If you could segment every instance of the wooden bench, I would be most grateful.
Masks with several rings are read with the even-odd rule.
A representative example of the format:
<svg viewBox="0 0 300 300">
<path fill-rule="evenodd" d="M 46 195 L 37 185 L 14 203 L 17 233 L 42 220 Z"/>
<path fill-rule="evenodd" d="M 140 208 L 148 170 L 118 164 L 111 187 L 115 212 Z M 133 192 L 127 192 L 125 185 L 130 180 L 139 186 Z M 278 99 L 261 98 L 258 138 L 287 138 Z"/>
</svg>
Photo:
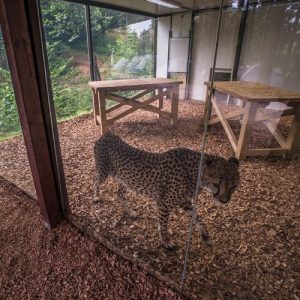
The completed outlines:
<svg viewBox="0 0 300 300">
<path fill-rule="evenodd" d="M 101 135 L 108 131 L 108 127 L 118 120 L 140 109 L 152 112 L 157 114 L 161 117 L 164 116 L 170 118 L 172 124 L 176 123 L 178 118 L 179 85 L 183 83 L 182 81 L 160 78 L 149 78 L 145 79 L 114 80 L 104 81 L 91 81 L 89 84 L 93 91 L 94 116 L 96 125 L 100 125 Z M 163 101 L 166 96 L 171 96 L 171 111 L 169 112 L 163 110 Z M 108 114 L 126 105 L 131 106 L 131 107 L 108 119 Z M 140 91 L 135 96 L 129 97 L 118 95 L 117 93 L 123 91 Z M 110 108 L 106 109 L 106 100 L 111 100 L 119 103 Z M 158 107 L 150 104 L 158 100 L 159 102 Z M 146 96 L 147 94 L 149 98 L 143 101 L 138 99 Z"/>
<path fill-rule="evenodd" d="M 234 150 L 237 158 L 243 159 L 249 156 L 286 155 L 287 158 L 292 158 L 297 150 L 297 146 L 300 140 L 300 93 L 294 92 L 279 88 L 263 84 L 252 82 L 246 82 L 233 81 L 229 82 L 214 82 L 212 98 L 212 105 L 217 115 L 215 119 L 210 119 L 211 109 L 209 112 L 209 121 L 208 125 L 212 125 L 221 122 L 225 131 Z M 254 122 L 263 122 L 267 128 L 281 147 L 273 148 L 248 149 L 248 145 L 252 130 Z M 222 112 L 218 104 L 214 95 L 215 91 L 218 91 L 240 99 L 245 102 L 243 106 L 226 114 Z M 289 134 L 286 140 L 276 126 L 275 120 L 288 115 L 294 116 Z M 277 111 L 268 115 L 264 109 L 270 102 L 281 102 L 289 105 L 290 109 L 281 112 Z M 228 120 L 235 117 L 241 117 L 241 130 L 237 139 L 228 121 Z M 206 106 L 205 111 L 208 110 L 208 101 L 210 86 L 210 82 L 204 82 L 207 87 L 206 100 Z"/>
</svg>

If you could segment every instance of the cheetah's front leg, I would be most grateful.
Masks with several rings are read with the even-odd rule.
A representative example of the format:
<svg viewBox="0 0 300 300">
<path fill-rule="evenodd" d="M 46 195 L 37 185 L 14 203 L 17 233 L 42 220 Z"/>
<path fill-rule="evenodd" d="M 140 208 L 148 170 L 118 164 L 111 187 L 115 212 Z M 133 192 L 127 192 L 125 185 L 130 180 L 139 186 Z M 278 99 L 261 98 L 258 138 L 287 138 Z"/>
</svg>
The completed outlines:
<svg viewBox="0 0 300 300">
<path fill-rule="evenodd" d="M 117 194 L 118 198 L 121 203 L 123 209 L 124 215 L 126 215 L 133 219 L 135 219 L 137 218 L 137 214 L 132 210 L 128 207 L 126 198 L 125 197 L 126 189 L 123 185 L 119 184 L 119 188 L 117 192 Z"/>
<path fill-rule="evenodd" d="M 95 177 L 94 186 L 94 202 L 98 202 L 100 201 L 100 197 L 99 184 L 100 186 L 99 179 L 100 175 L 98 173 Z"/>
<path fill-rule="evenodd" d="M 208 232 L 205 225 L 202 220 L 196 212 L 196 214 L 195 223 L 199 226 L 202 238 L 207 244 L 211 244 L 211 240 L 210 240 Z M 189 201 L 186 202 L 181 204 L 180 206 L 191 218 L 192 216 L 193 210 L 193 206 L 191 202 Z"/>
<path fill-rule="evenodd" d="M 157 206 L 158 210 L 158 225 L 160 236 L 161 242 L 161 246 L 168 250 L 173 251 L 171 250 L 176 250 L 176 245 L 170 242 L 170 239 L 168 233 L 168 223 L 170 212 L 170 210 L 165 206 L 159 203 L 158 204 Z"/>
</svg>

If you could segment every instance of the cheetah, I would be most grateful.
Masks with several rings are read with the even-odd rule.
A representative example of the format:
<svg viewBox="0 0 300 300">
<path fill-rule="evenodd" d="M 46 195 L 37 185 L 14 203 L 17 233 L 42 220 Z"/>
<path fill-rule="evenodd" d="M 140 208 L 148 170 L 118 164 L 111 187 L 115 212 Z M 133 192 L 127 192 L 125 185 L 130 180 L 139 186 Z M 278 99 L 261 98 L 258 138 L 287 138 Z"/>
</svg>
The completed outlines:
<svg viewBox="0 0 300 300">
<path fill-rule="evenodd" d="M 164 248 L 171 250 L 176 249 L 176 245 L 171 243 L 168 233 L 168 222 L 169 216 L 173 208 L 178 206 L 191 216 L 193 210 L 192 199 L 194 196 L 197 180 L 199 160 L 201 153 L 184 148 L 175 148 L 162 153 L 153 153 L 132 147 L 115 134 L 107 133 L 95 142 L 94 153 L 96 168 L 96 174 L 94 198 L 95 200 L 99 199 L 99 185 L 104 182 L 109 175 L 120 184 L 117 192 L 117 196 L 122 206 L 124 213 L 131 217 L 136 218 L 136 214 L 127 205 L 125 197 L 126 189 L 130 189 L 140 195 L 151 198 L 156 201 L 157 205 L 158 221 L 161 244 Z M 211 193 L 214 199 L 221 203 L 227 203 L 230 199 L 232 194 L 239 184 L 239 162 L 236 158 L 232 157 L 227 160 L 219 156 L 205 154 L 202 182 L 202 187 L 207 188 Z M 194 222 L 199 226 L 202 237 L 204 241 L 209 242 L 209 236 L 205 225 L 198 214 Z"/>
</svg>

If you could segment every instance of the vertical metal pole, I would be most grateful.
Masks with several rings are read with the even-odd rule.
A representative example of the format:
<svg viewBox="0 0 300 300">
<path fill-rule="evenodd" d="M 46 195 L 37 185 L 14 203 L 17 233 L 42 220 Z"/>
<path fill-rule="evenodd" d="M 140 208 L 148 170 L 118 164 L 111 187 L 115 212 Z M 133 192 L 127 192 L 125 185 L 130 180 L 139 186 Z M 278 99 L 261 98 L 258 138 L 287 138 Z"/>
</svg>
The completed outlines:
<svg viewBox="0 0 300 300">
<path fill-rule="evenodd" d="M 156 78 L 157 62 L 157 35 L 158 19 L 159 18 L 155 17 L 154 22 L 154 33 L 153 50 L 153 77 Z"/>
<path fill-rule="evenodd" d="M 242 15 L 241 18 L 239 31 L 237 44 L 236 48 L 234 64 L 232 74 L 232 80 L 236 80 L 237 78 L 238 69 L 240 60 L 241 52 L 243 44 L 244 35 L 246 24 L 248 14 L 249 6 L 249 0 L 244 0 L 243 3 Z"/>
<path fill-rule="evenodd" d="M 169 32 L 168 47 L 168 54 L 167 69 L 167 78 L 170 78 L 169 68 L 170 56 L 170 41 L 172 37 L 172 29 L 173 17 L 171 14 L 170 19 L 170 27 Z"/>
<path fill-rule="evenodd" d="M 203 140 L 201 148 L 201 157 L 199 163 L 197 182 L 196 188 L 194 193 L 193 206 L 192 219 L 190 225 L 188 238 L 186 248 L 184 261 L 182 274 L 181 278 L 180 289 L 182 295 L 184 287 L 187 273 L 187 269 L 189 254 L 190 247 L 192 238 L 193 227 L 195 222 L 196 216 L 197 199 L 199 192 L 202 187 L 202 180 L 204 165 L 204 157 L 205 153 L 204 152 L 206 144 L 206 140 L 208 127 L 208 119 L 209 113 L 208 113 L 211 108 L 212 86 L 213 86 L 214 74 L 215 69 L 218 50 L 220 30 L 221 26 L 224 1 L 225 0 L 220 0 L 220 5 L 216 38 L 215 48 L 213 60 L 212 75 L 210 92 L 208 100 L 208 109 L 205 118 L 204 131 L 203 136 Z"/>
<path fill-rule="evenodd" d="M 185 100 L 188 99 L 189 95 L 189 90 L 191 78 L 191 74 L 192 58 L 193 46 L 194 28 L 194 23 L 195 11 L 192 12 L 191 21 L 191 25 L 189 37 L 189 47 L 188 52 L 187 71 L 186 77 L 185 96 Z"/>
<path fill-rule="evenodd" d="M 86 20 L 86 27 L 87 41 L 88 53 L 90 68 L 90 77 L 91 81 L 94 81 L 95 79 L 95 71 L 94 66 L 95 66 L 94 62 L 93 49 L 93 43 L 92 36 L 91 23 L 90 6 L 88 5 L 85 6 Z"/>
</svg>

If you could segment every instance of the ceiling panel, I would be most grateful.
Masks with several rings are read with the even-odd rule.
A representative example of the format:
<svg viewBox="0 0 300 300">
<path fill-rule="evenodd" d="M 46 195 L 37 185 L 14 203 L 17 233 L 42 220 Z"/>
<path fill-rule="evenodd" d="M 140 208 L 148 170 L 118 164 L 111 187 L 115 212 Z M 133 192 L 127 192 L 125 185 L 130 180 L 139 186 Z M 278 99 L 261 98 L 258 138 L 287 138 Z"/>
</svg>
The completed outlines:
<svg viewBox="0 0 300 300">
<path fill-rule="evenodd" d="M 186 11 L 189 9 L 199 10 L 197 9 L 213 8 L 220 6 L 220 0 L 175 0 L 175 2 L 180 3 L 184 6 L 178 9 L 172 9 L 165 7 L 161 5 L 154 4 L 145 0 L 94 0 L 93 2 L 101 3 L 107 5 L 115 6 L 116 8 L 133 10 L 155 15 L 161 15 L 179 12 Z M 225 0 L 223 5 L 231 5 L 232 0 Z"/>
</svg>

